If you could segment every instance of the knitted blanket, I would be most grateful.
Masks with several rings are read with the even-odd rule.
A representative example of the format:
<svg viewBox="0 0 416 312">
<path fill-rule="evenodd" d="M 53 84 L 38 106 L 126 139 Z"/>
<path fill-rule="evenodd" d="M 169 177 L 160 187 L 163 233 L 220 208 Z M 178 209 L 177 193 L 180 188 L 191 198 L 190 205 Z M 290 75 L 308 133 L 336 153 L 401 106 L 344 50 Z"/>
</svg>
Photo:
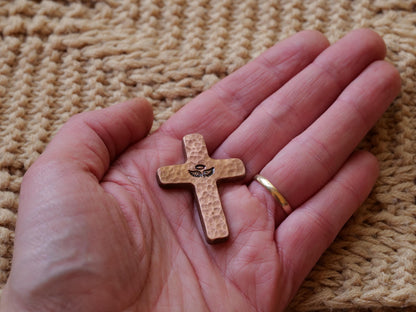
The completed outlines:
<svg viewBox="0 0 416 312">
<path fill-rule="evenodd" d="M 374 153 L 380 161 L 381 173 L 373 192 L 365 203 L 350 220 L 302 285 L 290 308 L 295 311 L 306 311 L 332 309 L 385 309 L 416 306 L 416 166 L 416 0 L 127 0 L 87 1 L 0 0 L 0 288 L 7 281 L 13 250 L 14 227 L 17 215 L 20 183 L 25 172 L 42 152 L 50 139 L 69 117 L 80 112 L 105 107 L 129 98 L 143 96 L 153 104 L 155 117 L 154 130 L 188 101 L 255 57 L 278 41 L 304 29 L 320 30 L 333 42 L 354 28 L 369 27 L 382 35 L 388 47 L 387 59 L 399 69 L 402 79 L 402 93 L 362 143 L 362 147 Z"/>
</svg>

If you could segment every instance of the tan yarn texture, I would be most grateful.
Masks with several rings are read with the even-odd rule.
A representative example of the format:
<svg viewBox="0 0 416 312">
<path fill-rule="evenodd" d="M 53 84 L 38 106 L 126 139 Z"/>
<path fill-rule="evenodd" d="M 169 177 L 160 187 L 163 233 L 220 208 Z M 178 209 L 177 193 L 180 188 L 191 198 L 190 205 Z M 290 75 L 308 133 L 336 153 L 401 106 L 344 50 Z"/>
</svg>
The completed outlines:
<svg viewBox="0 0 416 312">
<path fill-rule="evenodd" d="M 389 311 L 393 308 L 406 307 L 406 311 L 413 311 L 416 304 L 416 210 L 415 200 L 416 110 L 416 2 L 407 0 L 305 0 L 162 0 L 54 1 L 26 0 L 0 1 L 0 284 L 4 286 L 10 269 L 20 186 L 24 173 L 42 152 L 54 133 L 73 115 L 80 112 L 105 107 L 129 98 L 143 96 L 153 104 L 155 116 L 154 130 L 188 101 L 246 63 L 277 42 L 303 29 L 321 30 L 333 43 L 350 30 L 361 27 L 371 27 L 383 37 L 388 47 L 387 59 L 399 69 L 402 79 L 402 93 L 362 143 L 362 147 L 371 151 L 379 158 L 381 169 L 380 177 L 370 197 L 348 223 L 302 285 L 289 309 L 296 311 L 339 309 Z"/>
</svg>

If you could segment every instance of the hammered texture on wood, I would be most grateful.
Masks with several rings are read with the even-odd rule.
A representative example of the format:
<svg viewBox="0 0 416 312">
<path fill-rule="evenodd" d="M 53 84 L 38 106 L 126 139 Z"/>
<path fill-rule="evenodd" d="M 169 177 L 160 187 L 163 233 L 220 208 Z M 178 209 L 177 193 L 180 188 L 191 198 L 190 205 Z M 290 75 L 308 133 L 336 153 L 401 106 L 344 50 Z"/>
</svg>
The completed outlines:
<svg viewBox="0 0 416 312">
<path fill-rule="evenodd" d="M 222 207 L 217 185 L 217 181 L 232 180 L 244 177 L 245 173 L 245 167 L 241 160 L 237 159 L 214 159 L 210 158 L 202 135 L 198 134 L 188 134 L 183 139 L 183 144 L 186 157 L 186 164 L 174 165 L 162 167 L 157 170 L 157 177 L 159 182 L 162 186 L 171 185 L 181 186 L 182 185 L 191 185 L 193 188 L 199 211 L 202 226 L 208 243 L 217 243 L 225 241 L 229 236 L 229 232 L 227 222 Z"/>
<path fill-rule="evenodd" d="M 416 4 L 414 0 L 190 0 L 107 0 L 103 1 L 81 0 L 68 1 L 60 0 L 0 0 L 0 286 L 4 285 L 8 277 L 13 250 L 14 229 L 17 215 L 19 192 L 23 174 L 42 152 L 54 133 L 74 114 L 105 107 L 132 97 L 144 96 L 152 103 L 155 117 L 154 130 L 187 102 L 279 41 L 303 29 L 318 29 L 334 42 L 352 29 L 368 27 L 379 33 L 387 43 L 387 59 L 399 69 L 402 80 L 402 92 L 360 146 L 376 155 L 380 164 L 380 177 L 370 197 L 347 224 L 310 274 L 294 298 L 290 309 L 296 311 L 310 311 L 330 309 L 377 309 L 395 307 L 410 311 L 416 304 L 416 207 L 415 203 L 416 105 Z"/>
</svg>

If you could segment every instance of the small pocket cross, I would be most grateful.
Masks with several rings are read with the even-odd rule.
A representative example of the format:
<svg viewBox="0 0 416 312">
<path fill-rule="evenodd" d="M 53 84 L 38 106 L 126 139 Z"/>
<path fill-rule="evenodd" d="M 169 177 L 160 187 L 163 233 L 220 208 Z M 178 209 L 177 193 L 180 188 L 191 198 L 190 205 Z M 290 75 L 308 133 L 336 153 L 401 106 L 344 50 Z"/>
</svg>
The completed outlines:
<svg viewBox="0 0 416 312">
<path fill-rule="evenodd" d="M 157 175 L 158 181 L 161 186 L 172 185 L 182 186 L 187 185 L 193 186 L 198 206 L 199 214 L 207 242 L 211 244 L 218 243 L 226 240 L 229 236 L 229 232 L 224 213 L 222 208 L 217 186 L 217 181 L 231 181 L 245 176 L 245 168 L 243 162 L 239 159 L 213 159 L 209 157 L 203 137 L 199 134 L 190 134 L 183 137 L 183 143 L 187 160 L 184 164 L 162 167 L 157 170 Z"/>
</svg>

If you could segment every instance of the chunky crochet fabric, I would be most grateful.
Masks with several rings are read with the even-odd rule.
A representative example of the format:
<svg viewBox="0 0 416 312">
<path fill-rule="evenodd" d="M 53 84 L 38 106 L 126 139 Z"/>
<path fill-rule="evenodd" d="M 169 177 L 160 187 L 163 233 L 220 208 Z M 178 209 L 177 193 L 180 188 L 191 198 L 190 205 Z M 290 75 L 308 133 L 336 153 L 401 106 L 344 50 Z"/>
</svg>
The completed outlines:
<svg viewBox="0 0 416 312">
<path fill-rule="evenodd" d="M 23 174 L 42 152 L 51 137 L 72 114 L 108 106 L 128 98 L 144 96 L 153 104 L 155 119 L 154 129 L 192 98 L 261 53 L 276 42 L 303 29 L 316 29 L 321 31 L 333 42 L 354 28 L 370 27 L 382 35 L 388 46 L 387 58 L 400 70 L 403 82 L 402 93 L 361 145 L 375 154 L 381 163 L 381 175 L 371 196 L 347 224 L 336 240 L 312 271 L 294 299 L 290 309 L 297 311 L 342 308 L 379 308 L 416 306 L 416 207 L 415 203 L 416 113 L 416 2 L 412 0 L 159 0 L 56 1 L 24 0 L 10 1 L 0 0 L 0 286 L 6 282 L 13 252 L 14 229 L 18 207 L 19 189 Z"/>
</svg>

